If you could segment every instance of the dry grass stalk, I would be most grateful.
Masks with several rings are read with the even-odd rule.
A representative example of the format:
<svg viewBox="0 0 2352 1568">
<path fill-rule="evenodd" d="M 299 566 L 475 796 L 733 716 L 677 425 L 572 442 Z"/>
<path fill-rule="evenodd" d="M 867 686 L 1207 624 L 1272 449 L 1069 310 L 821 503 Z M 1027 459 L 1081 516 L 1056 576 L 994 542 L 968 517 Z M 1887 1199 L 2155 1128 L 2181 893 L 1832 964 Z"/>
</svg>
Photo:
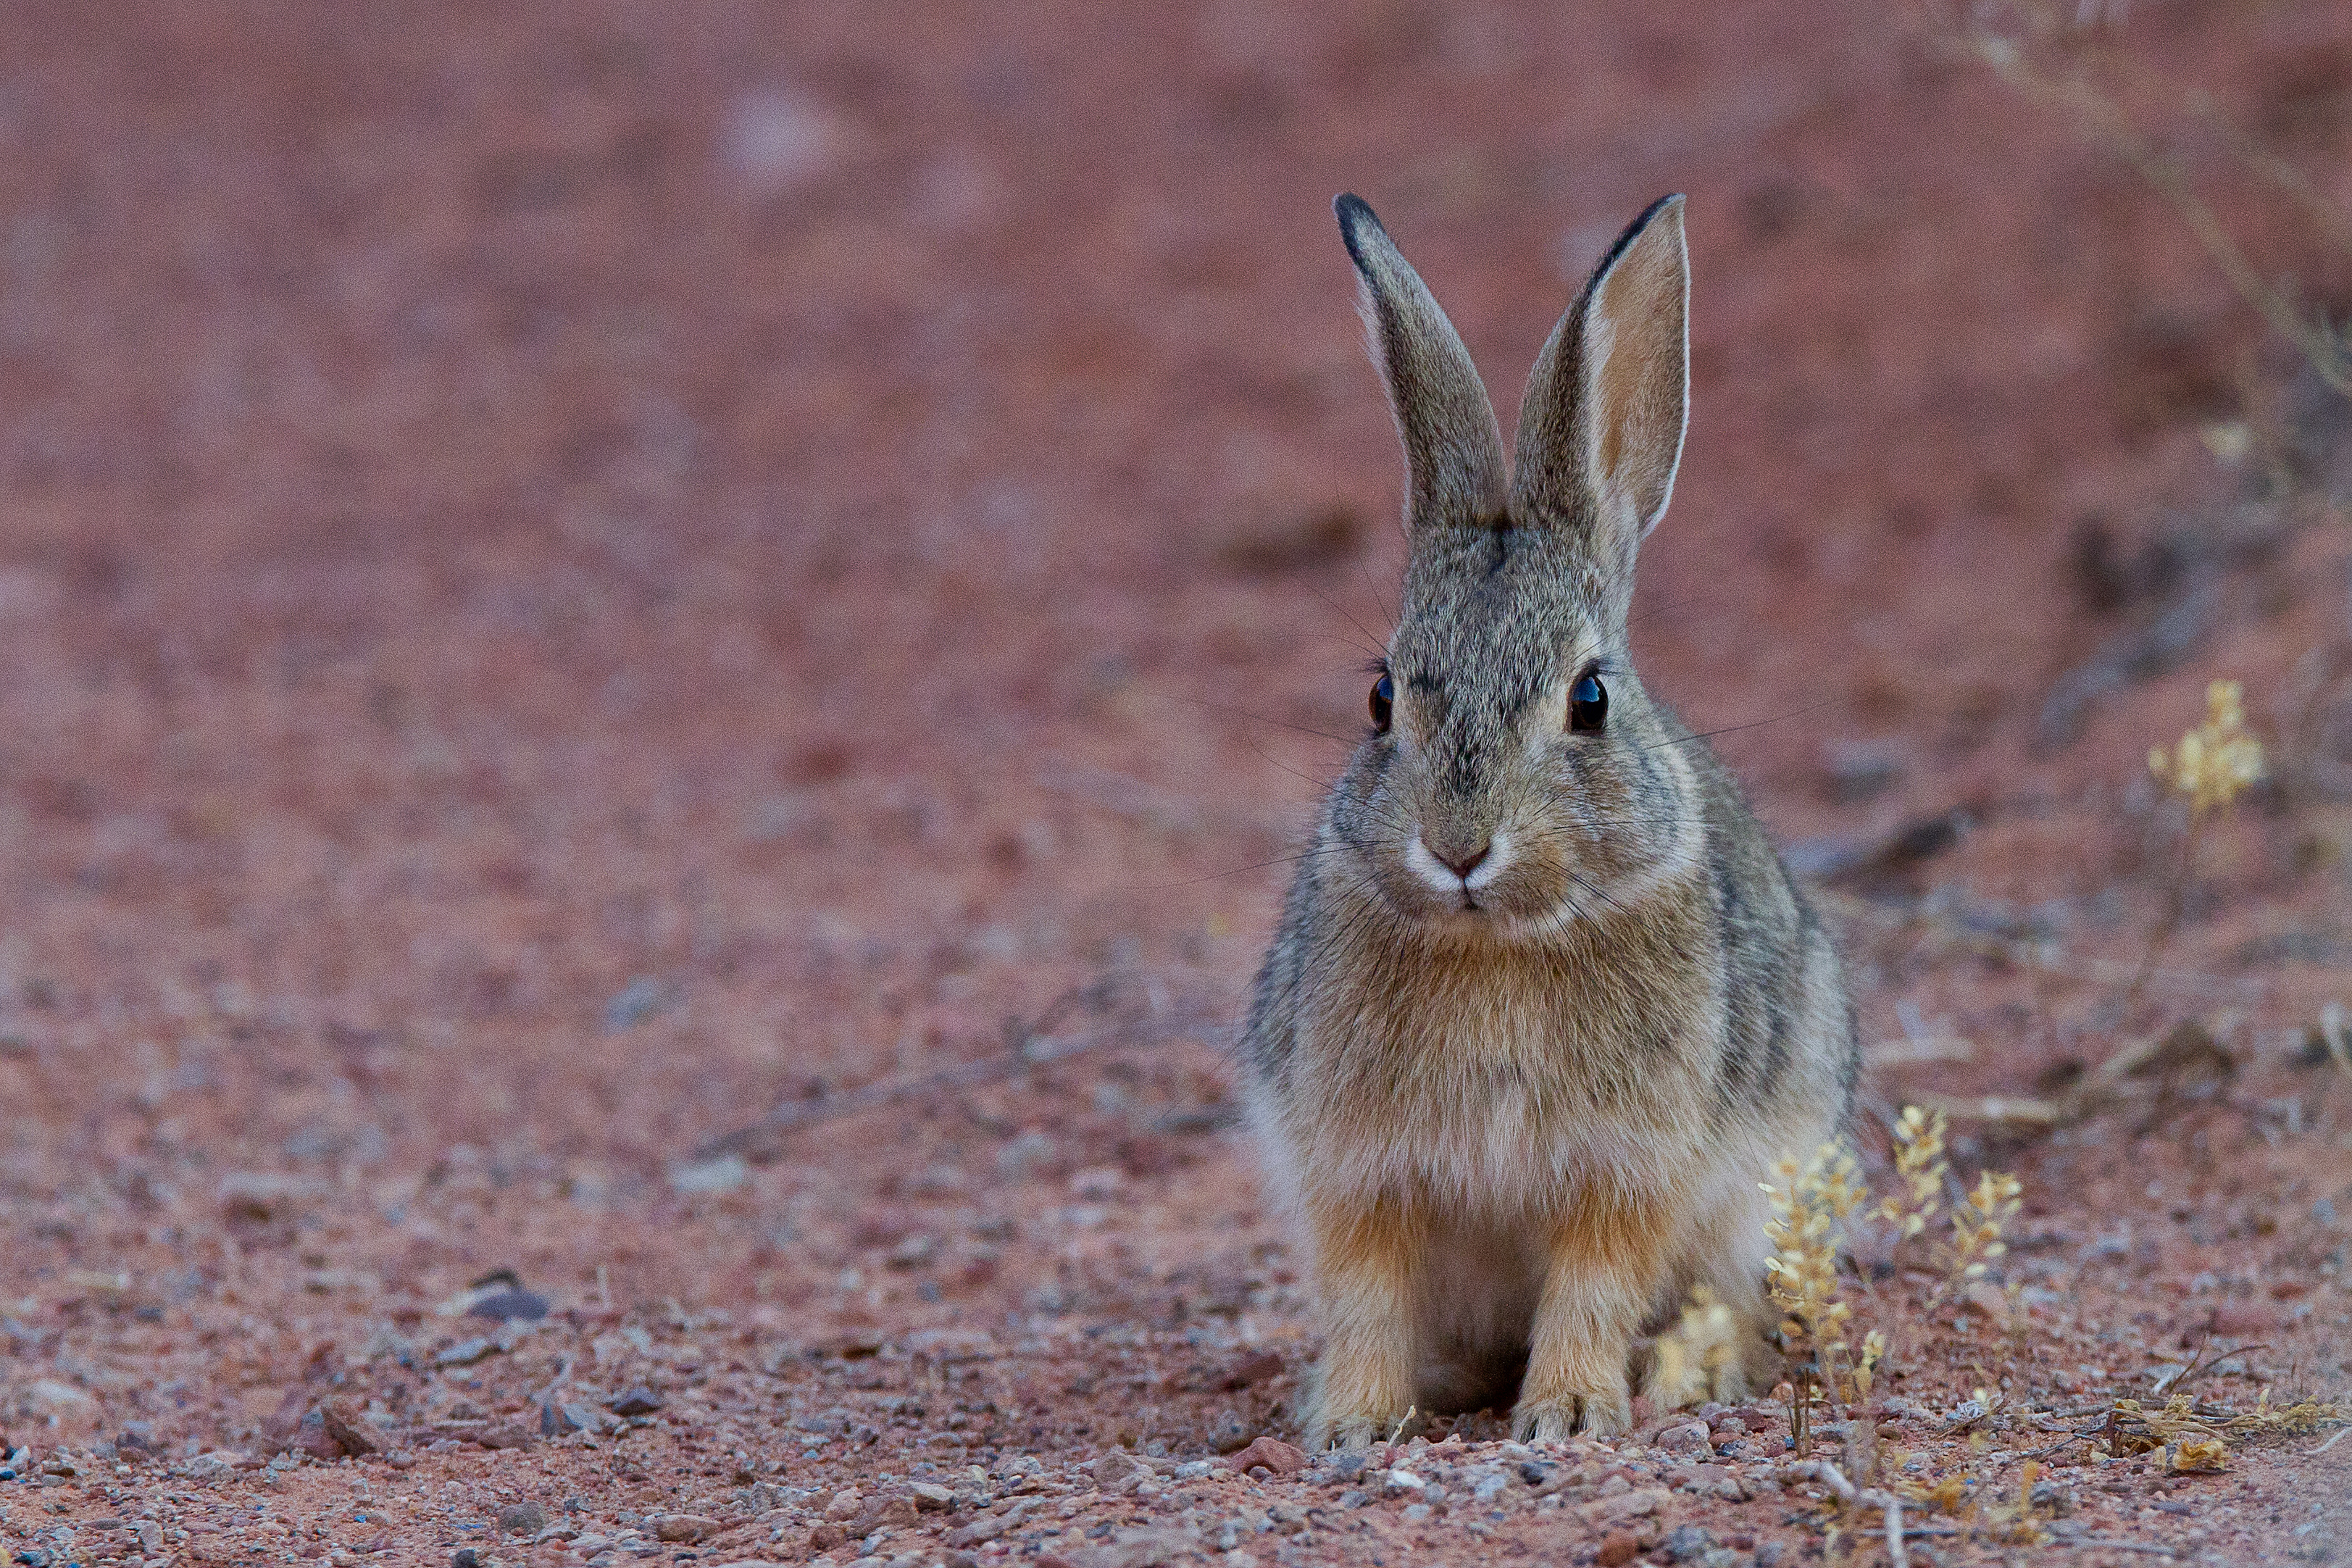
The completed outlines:
<svg viewBox="0 0 2352 1568">
<path fill-rule="evenodd" d="M 1694 1289 L 1692 1303 L 1685 1308 L 1676 1325 L 1659 1337 L 1656 1347 L 1658 1362 L 1654 1386 L 1655 1399 L 1663 1408 L 1676 1408 L 1711 1397 L 1721 1399 L 1730 1390 L 1726 1380 L 1738 1363 L 1741 1331 L 1736 1315 L 1704 1285 Z"/>
<path fill-rule="evenodd" d="M 1898 1242 L 1918 1235 L 1937 1211 L 1948 1168 L 1944 1142 L 1948 1121 L 1943 1111 L 1930 1112 L 1916 1105 L 1906 1105 L 1891 1130 L 1897 1178 L 1906 1190 L 1883 1201 L 1875 1212 L 1896 1226 Z"/>
<path fill-rule="evenodd" d="M 2179 861 L 2167 892 L 2165 908 L 2123 1002 L 2128 1016 L 2181 919 L 2202 833 L 2210 817 L 2227 808 L 2243 791 L 2264 777 L 2265 762 L 2261 742 L 2245 729 L 2241 683 L 2216 679 L 2208 684 L 2206 722 L 2184 733 L 2172 748 L 2152 748 L 2147 763 L 2152 776 L 2188 804 L 2189 818 Z"/>
<path fill-rule="evenodd" d="M 1837 1268 L 1844 1221 L 1868 1197 L 1852 1154 L 1834 1144 L 1824 1144 L 1804 1163 L 1786 1158 L 1775 1168 L 1780 1184 L 1763 1184 L 1772 1212 L 1764 1227 L 1775 1251 L 1766 1261 L 1769 1293 L 1784 1315 L 1780 1330 L 1784 1349 L 1797 1365 L 1798 1405 L 1809 1406 L 1811 1382 L 1818 1376 L 1834 1403 L 1839 1397 L 1835 1367 L 1848 1347 L 1842 1334 L 1852 1310 L 1840 1295 Z M 1794 1415 L 1809 1426 L 1804 1410 Z"/>
<path fill-rule="evenodd" d="M 2298 352 L 2330 388 L 2352 396 L 2352 347 L 2324 318 L 2314 321 L 2298 301 L 2267 281 L 2184 174 L 2180 163 L 2139 132 L 2121 106 L 2079 74 L 2062 77 L 2043 68 L 2033 58 L 2034 46 L 2063 33 L 2063 26 L 2046 6 L 2021 0 L 2014 9 L 2027 23 L 2022 36 L 2001 35 L 1973 20 L 1960 31 L 1966 47 L 2004 81 L 2021 93 L 2066 110 L 2091 137 L 2107 145 L 2173 206 L 2234 290 Z M 2300 201 L 2311 196 L 2311 187 L 2269 153 L 2248 158 L 2245 137 L 2231 141 L 2232 153 Z M 2343 225 L 2331 210 L 2326 226 L 2332 238 Z"/>
</svg>

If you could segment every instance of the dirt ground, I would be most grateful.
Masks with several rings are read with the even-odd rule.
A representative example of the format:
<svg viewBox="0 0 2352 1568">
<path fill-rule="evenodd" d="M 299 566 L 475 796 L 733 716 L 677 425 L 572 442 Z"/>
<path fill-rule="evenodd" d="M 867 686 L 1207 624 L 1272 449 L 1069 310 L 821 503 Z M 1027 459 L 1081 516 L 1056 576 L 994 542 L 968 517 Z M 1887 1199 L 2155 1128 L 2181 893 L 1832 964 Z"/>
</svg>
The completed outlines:
<svg viewBox="0 0 2352 1568">
<path fill-rule="evenodd" d="M 1210 4 L 89 5 L 26 0 L 0 27 L 0 1540 L 19 1563 L 1033 1563 L 1042 1565 L 1884 1561 L 1882 1517 L 1824 1502 L 1772 1403 L 1559 1449 L 1520 1449 L 1483 1416 L 1286 1474 L 1298 1395 L 1316 1342 L 1306 1280 L 1234 1124 L 1228 1041 L 1312 804 L 1350 742 L 1402 563 L 1398 463 L 1328 203 L 1362 191 L 1444 298 L 1510 415 L 1524 366 L 1607 238 L 1661 191 L 1691 193 L 1696 416 L 1673 512 L 1645 552 L 1637 650 L 1646 679 L 1717 742 L 1846 930 L 1873 1065 L 1857 1144 L 1884 1187 L 1886 1112 L 1921 1097 L 2057 1103 L 2060 1121 L 1955 1119 L 1954 1168 L 2023 1179 L 2009 1253 L 1972 1289 L 1948 1291 L 1922 1251 L 1858 1244 L 1849 1298 L 1890 1349 L 1866 1408 L 1822 1413 L 1822 1454 L 1915 1489 L 1909 1563 L 2326 1562 L 2352 1550 L 2352 1448 L 2316 1430 L 2234 1439 L 2221 1470 L 2184 1474 L 2101 1426 L 2179 1379 L 2210 1409 L 2352 1396 L 2352 1082 L 2311 1042 L 2352 955 L 2352 418 L 2228 282 L 2185 216 L 2074 111 L 1999 79 L 1937 13 L 1897 6 Z M 2340 5 L 2141 0 L 2030 56 L 2093 76 L 2166 145 L 2264 279 L 2343 319 L 2352 300 L 2346 235 L 2231 137 L 2352 212 L 2352 30 Z M 2239 679 L 2273 778 L 2203 833 L 2191 874 L 2145 760 Z M 2188 1021 L 2147 1070 L 2095 1097 L 2099 1062 Z M 2144 986 L 2131 984 L 2177 884 L 2183 917 Z"/>
</svg>

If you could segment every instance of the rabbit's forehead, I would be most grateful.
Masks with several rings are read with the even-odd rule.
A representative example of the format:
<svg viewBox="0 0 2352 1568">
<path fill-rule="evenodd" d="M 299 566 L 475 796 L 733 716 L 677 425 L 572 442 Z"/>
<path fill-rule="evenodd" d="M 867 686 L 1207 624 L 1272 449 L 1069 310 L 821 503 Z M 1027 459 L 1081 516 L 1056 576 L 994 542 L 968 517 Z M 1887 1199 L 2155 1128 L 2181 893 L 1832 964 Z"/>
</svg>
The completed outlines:
<svg viewBox="0 0 2352 1568">
<path fill-rule="evenodd" d="M 1488 583 L 1458 591 L 1435 593 L 1409 603 L 1390 651 L 1391 672 L 1407 695 L 1436 700 L 1450 718 L 1474 721 L 1482 717 L 1502 722 L 1541 698 L 1578 664 L 1600 652 L 1599 626 L 1571 595 L 1552 584 Z"/>
</svg>

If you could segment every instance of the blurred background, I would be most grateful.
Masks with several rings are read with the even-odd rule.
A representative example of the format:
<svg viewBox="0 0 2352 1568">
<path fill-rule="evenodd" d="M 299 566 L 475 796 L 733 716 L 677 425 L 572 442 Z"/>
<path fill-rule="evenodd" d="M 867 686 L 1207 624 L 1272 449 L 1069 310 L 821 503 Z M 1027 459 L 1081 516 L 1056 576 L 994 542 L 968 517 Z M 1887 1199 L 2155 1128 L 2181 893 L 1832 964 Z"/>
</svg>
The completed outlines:
<svg viewBox="0 0 2352 1568">
<path fill-rule="evenodd" d="M 2352 305 L 2352 34 L 2342 8 L 2240 0 L 2098 0 L 2056 7 L 1351 4 L 767 5 L 10 5 L 0 18 L 0 1106 L 1 1289 L 48 1359 L 112 1301 L 139 1365 L 171 1354 L 173 1317 L 237 1302 L 263 1371 L 185 1381 L 142 1418 L 233 1439 L 331 1322 L 346 1346 L 498 1266 L 598 1311 L 660 1299 L 840 1333 L 1160 1310 L 1180 1265 L 1303 1334 L 1296 1275 L 1233 1131 L 1225 1044 L 1316 798 L 1350 744 L 1402 564 L 1399 462 L 1328 203 L 1361 192 L 1448 306 L 1510 423 L 1527 364 L 1610 237 L 1662 192 L 1690 193 L 1695 416 L 1674 510 L 1645 552 L 1636 652 L 1649 682 L 1717 744 L 1854 930 L 1864 1022 L 1895 1093 L 2050 1095 L 2103 1056 L 2127 975 L 2180 895 L 2147 1008 L 2220 1006 L 2284 1040 L 2325 1003 L 2346 953 L 2352 715 L 2343 508 L 2352 474 L 2340 323 Z M 2144 759 L 2199 720 L 2210 677 L 2241 679 L 2273 778 L 2177 872 L 2182 830 Z M 147 1394 L 68 1372 L 68 1417 L 111 1429 Z"/>
</svg>

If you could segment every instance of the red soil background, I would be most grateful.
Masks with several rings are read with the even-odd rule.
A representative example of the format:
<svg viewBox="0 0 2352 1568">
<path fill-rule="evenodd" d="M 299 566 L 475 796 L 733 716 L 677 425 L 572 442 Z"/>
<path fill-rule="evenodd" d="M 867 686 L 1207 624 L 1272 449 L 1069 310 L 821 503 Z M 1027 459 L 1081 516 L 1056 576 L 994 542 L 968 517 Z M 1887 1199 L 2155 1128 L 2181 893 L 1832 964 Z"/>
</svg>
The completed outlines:
<svg viewBox="0 0 2352 1568">
<path fill-rule="evenodd" d="M 1636 650 L 1647 679 L 1717 742 L 1849 928 L 1877 1114 L 1916 1096 L 2049 1096 L 2130 1040 L 2190 1018 L 2215 1040 L 2065 1126 L 1957 1121 L 1955 1162 L 2024 1178 L 2000 1302 L 1957 1308 L 1883 1248 L 1853 1299 L 1895 1345 L 1868 1426 L 1974 1491 L 1910 1556 L 1995 1561 L 2028 1456 L 2194 1355 L 2202 1396 L 2231 1406 L 2346 1393 L 2352 1085 L 2306 1047 L 2348 953 L 2347 408 L 2267 329 L 2182 216 L 2081 112 L 2000 80 L 1942 12 L 1884 6 L 1202 5 L 10 5 L 0 35 L 0 1432 L 29 1468 L 0 1488 L 0 1541 L 41 1561 L 753 1559 L 1265 1563 L 1818 1552 L 1830 1513 L 1778 1483 L 1786 1425 L 1703 1467 L 1638 1442 L 1527 1459 L 1476 1420 L 1395 1461 L 1432 1479 L 1423 1503 L 1321 1466 L 1295 1479 L 1176 1468 L 1260 1432 L 1290 1440 L 1314 1331 L 1305 1280 L 1232 1121 L 1227 1041 L 1313 802 L 1352 735 L 1402 562 L 1396 457 L 1328 202 L 1363 192 L 1435 287 L 1511 415 L 1523 368 L 1609 237 L 1661 191 L 1691 194 L 1696 416 L 1673 513 L 1645 552 Z M 2026 46 L 2036 69 L 2100 84 L 2214 207 L 2262 279 L 2342 319 L 2351 289 L 2352 30 L 2341 7 L 2143 0 Z M 2246 1442 L 2213 1477 L 2073 1446 L 2042 1457 L 2036 1526 L 2077 1561 L 2326 1559 L 2344 1537 L 2348 1455 L 2322 1433 Z M 2145 775 L 2217 676 L 2242 679 L 2275 778 L 2208 834 L 2155 979 L 2124 996 L 2175 879 L 2180 826 Z M 436 1309 L 503 1268 L 552 1309 L 520 1332 Z M 541 1433 L 570 1404 L 599 1428 L 633 1386 L 662 1407 L 625 1431 Z M 2316 209 L 2235 151 L 2229 127 L 2315 188 Z M 1948 1414 L 1983 1386 L 2012 1412 L 1971 1429 Z"/>
</svg>

